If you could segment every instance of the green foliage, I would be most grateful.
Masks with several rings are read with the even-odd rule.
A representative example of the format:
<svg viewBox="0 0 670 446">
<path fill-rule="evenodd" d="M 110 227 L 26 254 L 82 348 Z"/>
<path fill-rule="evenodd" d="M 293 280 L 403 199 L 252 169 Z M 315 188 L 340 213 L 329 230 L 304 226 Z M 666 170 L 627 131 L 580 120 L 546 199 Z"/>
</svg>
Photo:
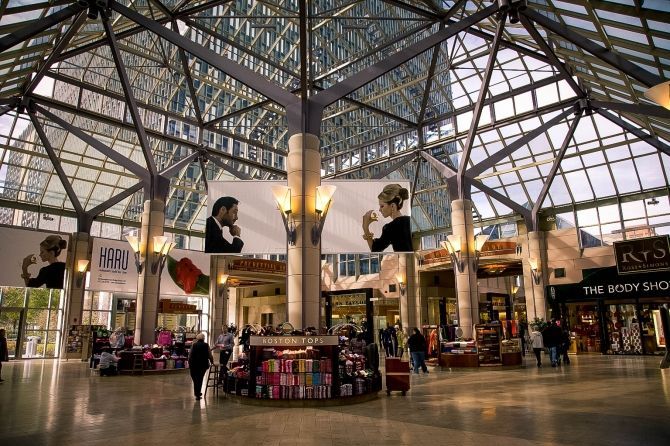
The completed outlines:
<svg viewBox="0 0 670 446">
<path fill-rule="evenodd" d="M 539 318 L 535 317 L 529 324 L 533 330 L 538 331 L 542 331 L 549 326 L 549 323 L 544 320 L 543 318 Z"/>
</svg>

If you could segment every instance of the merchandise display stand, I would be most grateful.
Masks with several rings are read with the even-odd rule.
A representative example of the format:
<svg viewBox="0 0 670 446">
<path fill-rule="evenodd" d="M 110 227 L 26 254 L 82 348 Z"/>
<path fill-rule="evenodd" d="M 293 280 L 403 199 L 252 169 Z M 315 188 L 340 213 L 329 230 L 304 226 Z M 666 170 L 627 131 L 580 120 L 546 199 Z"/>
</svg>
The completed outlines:
<svg viewBox="0 0 670 446">
<path fill-rule="evenodd" d="M 249 341 L 248 364 L 248 380 L 233 370 L 227 380 L 226 391 L 235 400 L 242 403 L 286 407 L 317 407 L 327 405 L 339 405 L 366 401 L 377 397 L 381 381 L 376 375 L 368 376 L 365 366 L 365 356 L 361 354 L 354 354 L 346 350 L 341 350 L 338 336 L 328 335 L 294 335 L 290 336 L 251 336 Z"/>
<path fill-rule="evenodd" d="M 479 365 L 484 367 L 489 366 L 497 366 L 502 365 L 501 346 L 501 328 L 499 324 L 476 324 L 475 328 Z"/>
</svg>

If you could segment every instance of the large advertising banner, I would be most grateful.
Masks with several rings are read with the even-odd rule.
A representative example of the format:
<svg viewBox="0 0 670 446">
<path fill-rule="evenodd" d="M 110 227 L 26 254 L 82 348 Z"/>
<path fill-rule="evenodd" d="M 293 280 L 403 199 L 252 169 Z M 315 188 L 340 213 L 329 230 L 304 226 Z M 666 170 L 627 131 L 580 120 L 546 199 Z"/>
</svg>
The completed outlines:
<svg viewBox="0 0 670 446">
<path fill-rule="evenodd" d="M 210 286 L 210 258 L 207 254 L 196 251 L 178 249 L 174 249 L 168 254 L 161 279 L 161 296 L 168 295 L 186 296 L 193 295 L 208 295 Z"/>
<path fill-rule="evenodd" d="M 323 254 L 386 252 L 412 252 L 409 181 L 323 181 L 322 186 L 332 185 L 336 187 L 321 233 L 321 249 Z M 273 194 L 273 186 L 286 186 L 286 181 L 225 181 L 227 182 L 209 182 L 208 211 L 205 248 L 206 253 L 275 254 L 286 253 L 287 236 L 283 221 Z"/>
<path fill-rule="evenodd" d="M 130 245 L 127 241 L 114 240 L 98 238 L 94 238 L 88 289 L 98 291 L 133 293 L 137 292 L 138 275 L 135 263 L 134 253 Z"/>
<path fill-rule="evenodd" d="M 69 236 L 65 234 L 59 234 L 2 227 L 0 231 L 0 245 L 3 249 L 3 254 L 0 259 L 0 286 L 40 288 L 39 287 L 62 289 L 64 285 L 67 256 L 67 248 L 69 244 Z"/>
<path fill-rule="evenodd" d="M 409 182 L 395 181 L 343 181 L 326 181 L 322 184 L 337 186 L 326 220 L 321 239 L 321 250 L 323 254 L 385 252 L 412 252 L 411 225 L 409 190 Z M 364 236 L 372 239 L 368 241 Z"/>
<path fill-rule="evenodd" d="M 208 182 L 208 214 L 206 223 L 205 252 L 233 254 L 237 253 L 246 254 L 277 254 L 286 253 L 286 232 L 272 192 L 272 186 L 287 184 L 281 181 L 225 181 L 225 182 Z M 217 200 L 230 197 L 237 201 L 236 213 L 228 212 L 223 217 L 224 223 L 217 223 L 212 213 Z M 227 209 L 230 201 L 223 208 Z"/>
</svg>

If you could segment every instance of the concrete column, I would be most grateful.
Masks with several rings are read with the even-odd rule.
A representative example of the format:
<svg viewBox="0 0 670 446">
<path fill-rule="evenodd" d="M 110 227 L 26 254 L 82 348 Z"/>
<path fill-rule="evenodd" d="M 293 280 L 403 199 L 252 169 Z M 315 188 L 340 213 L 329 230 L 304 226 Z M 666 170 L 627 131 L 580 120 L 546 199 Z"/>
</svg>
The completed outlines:
<svg viewBox="0 0 670 446">
<path fill-rule="evenodd" d="M 156 258 L 153 252 L 153 237 L 163 235 L 164 221 L 165 217 L 164 212 L 165 205 L 163 200 L 154 199 L 145 201 L 141 227 L 140 250 L 145 261 L 143 270 L 138 279 L 136 323 L 134 337 L 134 345 L 151 344 L 155 343 L 155 330 L 157 325 L 158 305 L 160 294 L 160 270 L 153 274 L 151 267 Z"/>
<path fill-rule="evenodd" d="M 464 267 L 460 273 L 454 264 L 454 270 L 456 286 L 458 307 L 458 322 L 466 339 L 474 336 L 474 324 L 479 323 L 479 297 L 476 272 L 471 262 L 474 257 L 474 232 L 472 212 L 472 201 L 465 199 L 451 201 L 452 223 L 452 230 L 454 235 L 461 236 L 461 261 Z"/>
<path fill-rule="evenodd" d="M 412 328 L 421 326 L 423 321 L 426 316 L 424 306 L 422 306 L 421 286 L 420 287 L 414 254 L 398 254 L 399 270 L 405 276 L 406 290 L 400 297 L 400 315 L 402 327 L 410 334 Z"/>
<path fill-rule="evenodd" d="M 83 305 L 85 289 L 85 275 L 80 275 L 77 271 L 78 260 L 91 260 L 91 252 L 92 239 L 88 233 L 76 232 L 71 235 L 68 248 L 68 253 L 66 265 L 67 277 L 67 283 L 62 298 L 64 301 L 64 326 L 62 331 L 61 346 L 59 355 L 64 359 L 66 351 L 65 345 L 66 345 L 68 330 L 70 325 L 78 325 L 82 323 Z"/>
<path fill-rule="evenodd" d="M 65 297 L 67 305 L 65 309 L 66 314 L 67 326 L 81 324 L 85 289 L 85 272 L 82 276 L 77 270 L 79 260 L 90 260 L 92 255 L 90 255 L 92 240 L 89 234 L 81 232 L 71 234 L 70 245 L 68 252 L 68 258 L 66 267 L 67 271 L 67 292 Z"/>
<path fill-rule="evenodd" d="M 528 233 L 528 255 L 523 257 L 524 287 L 526 291 L 526 304 L 528 320 L 530 322 L 535 318 L 542 318 L 546 320 L 547 314 L 545 295 L 545 283 L 547 259 L 546 260 L 545 237 L 544 231 L 532 231 Z M 531 258 L 537 260 L 539 269 L 538 278 L 538 284 L 534 279 L 529 260 Z"/>
<path fill-rule="evenodd" d="M 295 134 L 289 140 L 289 150 L 287 160 L 287 168 L 288 186 L 291 190 L 292 217 L 294 218 L 298 237 L 294 246 L 289 245 L 287 251 L 287 295 L 288 320 L 295 328 L 319 327 L 320 285 L 320 242 L 315 245 L 312 244 L 312 229 L 316 222 L 315 207 L 316 187 L 320 185 L 320 157 L 318 137 L 312 134 Z"/>
</svg>

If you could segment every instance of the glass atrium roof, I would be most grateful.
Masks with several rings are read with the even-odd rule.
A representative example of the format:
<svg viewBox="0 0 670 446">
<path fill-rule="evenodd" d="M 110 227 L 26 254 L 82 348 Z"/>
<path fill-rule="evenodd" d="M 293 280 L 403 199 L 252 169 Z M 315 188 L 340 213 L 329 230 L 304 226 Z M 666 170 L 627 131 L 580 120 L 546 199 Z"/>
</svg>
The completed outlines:
<svg viewBox="0 0 670 446">
<path fill-rule="evenodd" d="M 116 0 L 5 0 L 0 3 L 0 223 L 50 228 L 45 214 L 70 222 L 69 231 L 85 230 L 95 216 L 98 224 L 131 225 L 139 221 L 143 200 L 167 192 L 166 223 L 174 231 L 198 236 L 204 230 L 207 180 L 284 178 L 289 136 L 305 130 L 320 136 L 323 178 L 382 178 L 411 180 L 413 186 L 412 216 L 415 230 L 425 235 L 449 233 L 449 202 L 456 198 L 472 198 L 481 225 L 523 218 L 529 227 L 538 227 L 539 216 L 599 208 L 596 224 L 607 224 L 607 207 L 615 204 L 616 220 L 626 220 L 625 203 L 659 201 L 656 211 L 642 211 L 647 225 L 660 225 L 658 232 L 670 233 L 670 112 L 643 96 L 648 88 L 670 79 L 670 2 L 659 0 L 400 1 Z"/>
</svg>

